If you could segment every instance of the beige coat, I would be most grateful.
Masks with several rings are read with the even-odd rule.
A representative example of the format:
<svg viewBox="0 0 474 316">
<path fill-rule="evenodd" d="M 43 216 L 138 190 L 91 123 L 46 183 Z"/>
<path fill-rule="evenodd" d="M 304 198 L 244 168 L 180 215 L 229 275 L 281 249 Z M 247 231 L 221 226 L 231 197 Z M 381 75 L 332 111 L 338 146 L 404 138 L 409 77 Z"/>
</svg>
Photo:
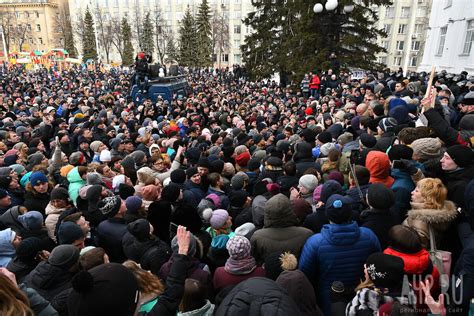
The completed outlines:
<svg viewBox="0 0 474 316">
<path fill-rule="evenodd" d="M 448 229 L 451 222 L 455 219 L 458 214 L 455 204 L 450 201 L 446 201 L 441 209 L 430 209 L 424 208 L 424 205 L 420 203 L 412 203 L 412 209 L 408 212 L 408 216 L 403 223 L 403 225 L 414 228 L 418 233 L 421 239 L 422 244 L 424 248 L 429 249 L 430 247 L 430 242 L 429 227 L 432 226 L 437 245 L 439 242 L 443 232 Z"/>
</svg>

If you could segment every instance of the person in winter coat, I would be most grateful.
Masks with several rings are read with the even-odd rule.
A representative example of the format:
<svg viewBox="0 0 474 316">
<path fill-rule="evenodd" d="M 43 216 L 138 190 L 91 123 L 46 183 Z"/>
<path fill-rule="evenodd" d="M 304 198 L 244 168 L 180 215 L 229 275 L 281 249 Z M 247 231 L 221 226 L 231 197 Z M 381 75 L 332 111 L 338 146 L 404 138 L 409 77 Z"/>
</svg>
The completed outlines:
<svg viewBox="0 0 474 316">
<path fill-rule="evenodd" d="M 67 189 L 60 187 L 56 187 L 51 192 L 51 200 L 48 204 L 45 210 L 46 214 L 45 225 L 47 229 L 49 238 L 56 242 L 56 238 L 55 234 L 56 228 L 57 223 L 60 216 L 63 212 L 72 207 L 71 203 Z"/>
<path fill-rule="evenodd" d="M 189 243 L 189 235 L 184 227 L 179 226 L 177 235 L 179 247 L 178 254 L 174 254 L 174 262 L 169 277 L 166 281 L 166 289 L 154 300 L 144 302 L 138 307 L 140 296 L 148 292 L 145 288 L 148 284 L 137 278 L 132 271 L 121 265 L 114 263 L 100 265 L 88 271 L 79 273 L 73 283 L 73 289 L 68 300 L 68 315 L 73 316 L 88 315 L 92 316 L 105 315 L 130 316 L 136 315 L 141 316 L 176 315 L 184 290 L 186 264 L 187 265 L 189 259 L 187 255 Z M 83 284 L 87 286 L 79 286 Z"/>
<path fill-rule="evenodd" d="M 424 303 L 426 301 L 421 290 L 420 281 L 431 280 L 431 294 L 436 297 L 439 295 L 439 282 L 440 274 L 438 270 L 431 261 L 429 252 L 422 247 L 420 238 L 416 231 L 409 227 L 401 225 L 396 225 L 390 229 L 388 235 L 389 243 L 389 247 L 384 250 L 383 253 L 401 258 L 404 262 L 404 270 L 407 277 L 414 290 L 417 300 L 417 307 L 419 311 L 423 310 L 428 311 L 427 307 Z M 421 314 L 426 315 L 426 313 Z"/>
<path fill-rule="evenodd" d="M 156 275 L 158 275 L 161 267 L 169 258 L 171 254 L 171 250 L 167 244 L 152 235 L 153 231 L 153 226 L 145 219 L 139 219 L 127 225 L 128 232 L 123 236 L 122 243 L 124 252 L 128 259 L 138 262 L 142 268 L 150 271 Z"/>
<path fill-rule="evenodd" d="M 380 120 L 378 124 L 377 129 L 379 137 L 376 144 L 375 149 L 380 151 L 386 153 L 389 148 L 392 144 L 395 137 L 395 128 L 399 125 L 395 118 L 387 117 Z"/>
<path fill-rule="evenodd" d="M 230 238 L 226 245 L 228 251 L 230 256 L 227 260 L 224 267 L 218 267 L 214 273 L 213 283 L 216 293 L 227 286 L 231 285 L 235 285 L 249 278 L 256 277 L 265 277 L 265 272 L 262 267 L 257 266 L 255 259 L 251 255 L 251 245 L 249 240 L 243 236 L 235 235 L 234 237 Z"/>
<path fill-rule="evenodd" d="M 464 208 L 464 192 L 467 186 L 468 182 L 474 178 L 474 152 L 468 147 L 457 145 L 454 146 L 448 147 L 441 160 L 441 167 L 443 172 L 441 178 L 448 191 L 447 198 L 455 203 L 459 207 Z"/>
<path fill-rule="evenodd" d="M 79 167 L 75 167 L 67 174 L 67 178 L 69 183 L 68 191 L 70 200 L 76 205 L 77 205 L 77 198 L 79 195 L 79 189 L 86 184 L 87 168 L 88 167 L 80 166 Z"/>
<path fill-rule="evenodd" d="M 179 316 L 213 316 L 215 307 L 208 299 L 206 290 L 198 280 L 188 278 L 185 282 L 185 286 L 184 293 L 180 306 L 180 311 L 176 314 Z"/>
<path fill-rule="evenodd" d="M 31 174 L 29 179 L 29 183 L 26 185 L 26 189 L 24 205 L 28 210 L 34 210 L 38 211 L 44 215 L 46 207 L 50 200 L 50 193 L 52 189 L 52 185 L 48 181 L 48 179 L 45 174 L 40 171 L 36 171 Z"/>
<path fill-rule="evenodd" d="M 388 188 L 385 185 L 377 183 L 370 186 L 367 192 L 367 201 L 370 208 L 363 211 L 360 215 L 360 226 L 371 229 L 377 237 L 383 250 L 388 246 L 387 232 L 393 226 L 398 224 L 398 218 L 391 213 L 390 208 L 395 204 L 395 196 L 392 190 Z"/>
<path fill-rule="evenodd" d="M 348 287 L 355 286 L 362 275 L 363 264 L 372 253 L 380 251 L 380 244 L 375 234 L 369 229 L 363 227 L 359 227 L 356 222 L 350 221 L 351 215 L 351 199 L 334 193 L 327 201 L 326 206 L 326 215 L 330 223 L 323 226 L 321 233 L 314 235 L 307 240 L 301 253 L 299 268 L 309 279 L 317 293 L 318 301 L 325 315 L 331 315 L 331 303 L 329 294 L 331 285 L 335 280 L 343 282 Z"/>
<path fill-rule="evenodd" d="M 196 208 L 199 203 L 205 196 L 205 193 L 201 185 L 201 176 L 198 171 L 196 167 L 192 167 L 186 170 L 186 175 L 188 179 L 185 184 L 185 190 L 191 192 L 194 198 L 194 201 L 197 201 Z"/>
<path fill-rule="evenodd" d="M 42 297 L 50 302 L 57 311 L 63 307 L 59 298 L 62 292 L 71 288 L 71 282 L 72 278 L 78 269 L 79 249 L 72 245 L 59 245 L 53 249 L 47 261 L 42 262 L 24 278 L 24 284 L 28 287 L 32 288 L 38 292 Z"/>
<path fill-rule="evenodd" d="M 23 284 L 19 284 L 15 277 L 11 272 L 4 268 L 0 268 L 0 291 L 2 294 L 2 304 L 0 308 L 0 314 L 5 316 L 28 315 L 50 316 L 54 316 L 58 315 L 57 311 L 52 307 L 50 303 L 38 294 L 34 289 L 28 288 Z"/>
<path fill-rule="evenodd" d="M 8 263 L 7 268 L 10 271 L 15 274 L 17 281 L 21 283 L 26 276 L 39 264 L 41 258 L 44 258 L 44 253 L 40 251 L 44 249 L 42 242 L 39 238 L 35 237 L 27 237 L 29 238 L 22 239 L 18 247 L 17 246 L 15 257 Z"/>
<path fill-rule="evenodd" d="M 98 241 L 99 246 L 105 249 L 110 258 L 110 262 L 123 262 L 126 258 L 122 246 L 122 239 L 127 231 L 127 225 L 123 217 L 126 211 L 125 203 L 121 200 L 119 196 L 114 196 L 110 197 L 107 197 L 100 201 L 98 205 L 100 211 L 109 218 L 99 223 L 97 229 L 98 237 L 99 243 Z"/>
<path fill-rule="evenodd" d="M 296 176 L 301 177 L 308 168 L 314 168 L 318 169 L 318 167 L 314 160 L 312 153 L 312 147 L 310 143 L 306 142 L 300 142 L 295 145 L 295 153 L 293 156 L 293 160 L 296 165 Z"/>
<path fill-rule="evenodd" d="M 24 214 L 28 211 L 25 207 L 19 206 L 14 206 L 7 210 L 4 214 L 0 216 L 0 229 L 3 229 L 10 228 L 16 232 L 16 233 L 20 233 L 24 228 L 20 221 L 19 223 L 18 217 Z"/>
<path fill-rule="evenodd" d="M 317 210 L 316 209 L 316 204 L 313 198 L 313 193 L 315 189 L 318 185 L 318 180 L 316 176 L 311 174 L 307 174 L 302 176 L 299 180 L 298 187 L 290 189 L 290 201 L 298 198 L 302 198 L 308 202 L 312 207 L 313 211 Z"/>
<path fill-rule="evenodd" d="M 429 249 L 430 245 L 430 229 L 432 229 L 437 243 L 439 245 L 443 232 L 447 230 L 456 218 L 458 214 L 456 207 L 454 203 L 446 199 L 447 195 L 447 190 L 439 178 L 426 178 L 419 181 L 415 189 L 412 193 L 412 209 L 408 212 L 408 216 L 402 224 L 414 228 L 420 236 L 423 248 Z"/>
<path fill-rule="evenodd" d="M 412 297 L 408 297 L 406 293 L 402 293 L 404 278 L 404 261 L 398 257 L 380 253 L 374 253 L 368 257 L 364 266 L 365 280 L 356 289 L 356 294 L 346 307 L 346 315 L 350 316 L 363 315 L 374 315 L 378 313 L 385 314 L 390 314 L 395 313 L 395 309 L 414 312 L 416 307 L 411 303 L 414 296 L 412 290 L 408 293 Z"/>
<path fill-rule="evenodd" d="M 323 314 L 317 304 L 316 296 L 313 288 L 311 284 L 303 272 L 297 269 L 295 270 L 283 271 L 276 280 L 276 283 L 286 290 L 291 298 L 295 301 L 300 310 L 300 315 L 313 316 L 318 316 Z"/>
<path fill-rule="evenodd" d="M 303 226 L 309 229 L 314 233 L 319 233 L 324 225 L 329 223 L 326 213 L 325 204 L 331 195 L 336 194 L 343 194 L 343 190 L 341 184 L 334 180 L 329 180 L 322 185 L 321 193 L 318 204 L 317 203 L 316 211 L 308 215 L 303 222 Z"/>
<path fill-rule="evenodd" d="M 187 254 L 189 258 L 184 268 L 183 272 L 187 278 L 191 278 L 199 281 L 203 287 L 205 287 L 207 292 L 212 295 L 213 291 L 212 278 L 210 273 L 209 268 L 206 264 L 201 262 L 197 257 L 199 252 L 201 252 L 202 245 L 201 245 L 199 240 L 192 234 L 190 234 L 190 238 L 188 250 Z M 166 281 L 170 274 L 173 266 L 176 259 L 175 256 L 179 249 L 178 244 L 178 238 L 176 235 L 171 242 L 172 251 L 174 255 L 161 267 L 159 275 L 162 280 Z"/>
<path fill-rule="evenodd" d="M 215 313 L 216 316 L 229 315 L 257 315 L 261 316 L 268 315 L 278 316 L 299 315 L 300 311 L 298 307 L 295 303 L 285 291 L 273 281 L 269 279 L 260 277 L 255 277 L 242 282 L 236 286 L 227 294 Z"/>
<path fill-rule="evenodd" d="M 7 227 L 7 229 L 0 231 L 0 267 L 6 267 L 10 261 L 14 258 L 15 254 L 17 248 L 21 242 L 21 237 L 17 234 L 11 229 Z"/>
<path fill-rule="evenodd" d="M 390 161 L 388 155 L 382 152 L 378 151 L 372 151 L 368 153 L 366 160 L 366 167 L 370 173 L 370 183 L 381 183 L 385 185 L 390 188 L 393 184 L 395 180 L 390 176 Z"/>
<path fill-rule="evenodd" d="M 272 197 L 266 202 L 264 210 L 264 227 L 256 231 L 251 238 L 252 251 L 257 261 L 263 260 L 267 254 L 279 251 L 289 251 L 298 257 L 305 242 L 312 234 L 311 230 L 301 227 L 297 227 L 298 220 L 291 208 L 290 200 L 284 195 L 280 193 Z"/>
</svg>

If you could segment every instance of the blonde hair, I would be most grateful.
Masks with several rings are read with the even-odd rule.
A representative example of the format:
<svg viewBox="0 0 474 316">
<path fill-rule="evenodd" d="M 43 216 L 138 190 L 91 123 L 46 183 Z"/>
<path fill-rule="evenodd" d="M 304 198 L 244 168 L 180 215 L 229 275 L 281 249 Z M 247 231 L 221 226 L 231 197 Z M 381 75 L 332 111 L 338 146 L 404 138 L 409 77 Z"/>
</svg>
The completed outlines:
<svg viewBox="0 0 474 316">
<path fill-rule="evenodd" d="M 31 316 L 35 315 L 29 306 L 29 302 L 27 296 L 16 287 L 7 277 L 0 273 L 0 315 L 5 316 Z"/>
<path fill-rule="evenodd" d="M 426 208 L 441 209 L 443 206 L 447 196 L 447 190 L 443 183 L 442 183 L 440 179 L 436 178 L 424 178 L 418 182 L 417 187 L 420 193 L 424 200 L 424 204 Z"/>
<path fill-rule="evenodd" d="M 139 289 L 144 295 L 148 295 L 153 294 L 157 296 L 162 294 L 165 288 L 162 282 L 157 276 L 150 272 L 142 269 L 136 262 L 131 260 L 128 260 L 123 263 L 123 265 L 133 272 L 137 279 L 139 284 Z"/>
</svg>

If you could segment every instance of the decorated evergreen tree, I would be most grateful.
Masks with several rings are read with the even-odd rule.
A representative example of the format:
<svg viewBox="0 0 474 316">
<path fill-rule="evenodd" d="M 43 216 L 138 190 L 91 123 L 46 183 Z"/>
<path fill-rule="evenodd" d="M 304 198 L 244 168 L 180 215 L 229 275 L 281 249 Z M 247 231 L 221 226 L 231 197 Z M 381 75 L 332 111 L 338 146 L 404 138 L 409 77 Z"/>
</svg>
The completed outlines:
<svg viewBox="0 0 474 316">
<path fill-rule="evenodd" d="M 132 43 L 132 32 L 131 27 L 126 18 L 124 17 L 121 22 L 121 37 L 123 41 L 123 45 L 122 64 L 128 66 L 134 63 L 134 51 Z"/>
<path fill-rule="evenodd" d="M 364 0 L 361 4 L 357 4 L 352 0 L 340 0 L 335 10 L 331 11 L 324 10 L 320 13 L 313 13 L 313 4 L 303 0 L 286 1 L 261 0 L 252 2 L 255 8 L 246 18 L 243 22 L 254 30 L 246 39 L 242 48 L 243 60 L 246 64 L 251 79 L 267 78 L 277 72 L 282 77 L 290 76 L 299 81 L 305 72 L 317 70 L 326 70 L 338 64 L 343 68 L 352 67 L 359 67 L 365 69 L 372 69 L 379 66 L 376 62 L 375 54 L 384 50 L 376 42 L 377 36 L 384 35 L 383 31 L 376 28 L 377 13 L 372 9 L 373 5 L 378 6 L 385 6 L 391 4 L 390 0 Z M 344 11 L 344 6 L 353 6 L 353 11 L 348 13 Z M 329 58 L 333 52 L 336 58 Z"/>
<path fill-rule="evenodd" d="M 195 20 L 188 7 L 182 20 L 179 32 L 180 36 L 178 61 L 180 65 L 184 66 L 193 67 L 197 66 L 197 62 L 198 58 L 197 53 L 197 35 L 195 23 Z"/>
<path fill-rule="evenodd" d="M 96 47 L 96 38 L 94 30 L 94 23 L 93 18 L 88 7 L 87 6 L 84 18 L 84 30 L 82 42 L 83 46 L 83 61 L 86 61 L 90 59 L 95 60 L 98 58 Z"/>
<path fill-rule="evenodd" d="M 202 0 L 196 19 L 196 26 L 198 42 L 197 43 L 198 66 L 203 67 L 212 66 L 212 53 L 213 49 L 212 44 L 212 36 L 211 17 L 210 8 L 208 4 L 207 0 Z"/>
<path fill-rule="evenodd" d="M 154 49 L 155 49 L 154 42 L 154 29 L 150 16 L 150 12 L 148 12 L 145 16 L 143 23 L 141 36 L 139 44 L 140 45 L 140 49 L 147 54 L 152 55 L 153 55 Z"/>
</svg>

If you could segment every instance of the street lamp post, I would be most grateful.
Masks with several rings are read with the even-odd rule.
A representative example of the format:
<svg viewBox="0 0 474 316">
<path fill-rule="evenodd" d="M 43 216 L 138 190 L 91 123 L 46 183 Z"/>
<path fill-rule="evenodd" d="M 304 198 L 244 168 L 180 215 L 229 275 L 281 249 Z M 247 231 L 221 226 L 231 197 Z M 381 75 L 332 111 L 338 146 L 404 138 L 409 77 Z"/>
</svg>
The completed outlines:
<svg viewBox="0 0 474 316">
<path fill-rule="evenodd" d="M 333 41 L 339 42 L 341 30 L 340 29 L 346 21 L 345 17 L 342 22 L 338 20 L 339 13 L 338 15 L 337 9 L 339 5 L 338 0 L 327 0 L 324 7 L 322 3 L 316 3 L 313 7 L 313 12 L 317 15 L 321 14 L 324 10 L 328 11 L 325 17 L 327 19 L 327 23 L 322 23 L 325 29 L 324 33 L 326 37 L 326 45 L 329 49 L 331 55 L 337 55 L 333 48 Z M 354 5 L 351 3 L 343 6 L 342 13 L 347 14 L 351 13 L 354 9 Z"/>
</svg>

